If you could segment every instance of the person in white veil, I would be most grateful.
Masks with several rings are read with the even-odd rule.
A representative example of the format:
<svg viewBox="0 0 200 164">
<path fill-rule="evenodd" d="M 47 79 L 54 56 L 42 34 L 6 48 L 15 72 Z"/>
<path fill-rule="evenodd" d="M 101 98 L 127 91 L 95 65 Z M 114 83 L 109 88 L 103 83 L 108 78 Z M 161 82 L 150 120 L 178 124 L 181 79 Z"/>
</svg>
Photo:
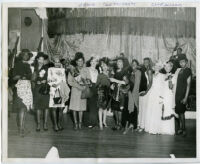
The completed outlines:
<svg viewBox="0 0 200 164">
<path fill-rule="evenodd" d="M 177 74 L 172 74 L 171 71 L 173 67 L 172 63 L 168 62 L 167 62 L 164 67 L 164 68 L 166 72 L 164 80 L 164 83 L 162 91 L 162 95 L 163 101 L 162 99 L 163 107 L 162 105 L 161 129 L 161 134 L 175 135 L 175 116 L 177 116 L 175 112 L 175 90 L 174 86 L 176 86 L 177 76 Z"/>
<path fill-rule="evenodd" d="M 161 123 L 162 107 L 162 103 L 161 105 L 162 100 L 161 98 L 164 79 L 164 75 L 159 72 L 163 66 L 162 62 L 161 61 L 157 61 L 159 62 L 156 62 L 154 67 L 153 68 L 154 71 L 153 78 L 152 86 L 149 91 L 147 96 L 148 96 L 146 104 L 145 123 L 145 132 L 147 132 L 151 134 L 160 134 L 161 132 Z"/>
</svg>

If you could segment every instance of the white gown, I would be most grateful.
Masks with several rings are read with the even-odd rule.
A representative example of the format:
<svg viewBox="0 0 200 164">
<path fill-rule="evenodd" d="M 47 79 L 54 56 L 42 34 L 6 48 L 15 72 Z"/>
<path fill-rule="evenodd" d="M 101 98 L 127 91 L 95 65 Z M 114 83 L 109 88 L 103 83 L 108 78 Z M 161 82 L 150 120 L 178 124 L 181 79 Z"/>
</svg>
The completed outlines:
<svg viewBox="0 0 200 164">
<path fill-rule="evenodd" d="M 153 79 L 152 86 L 148 93 L 147 94 L 146 110 L 145 117 L 145 131 L 150 133 L 153 134 L 160 134 L 161 132 L 161 125 L 162 119 L 161 121 L 162 113 L 162 102 L 161 95 L 163 91 L 163 83 L 164 75 L 160 73 L 156 74 L 158 75 L 153 75 Z"/>
<path fill-rule="evenodd" d="M 139 96 L 139 106 L 138 121 L 138 126 L 142 129 L 146 128 L 145 127 L 145 116 L 146 108 L 147 98 L 148 96 L 146 95 L 144 96 Z M 149 81 L 147 73 L 145 71 L 145 75 L 147 79 L 147 86 L 149 83 Z"/>
<path fill-rule="evenodd" d="M 164 80 L 163 95 L 162 94 L 163 100 L 163 113 L 162 115 L 164 119 L 162 121 L 161 126 L 162 126 L 161 130 L 161 134 L 175 135 L 175 120 L 174 116 L 175 112 L 175 94 L 174 90 L 170 89 L 169 90 L 168 80 Z M 172 82 L 175 87 L 177 85 L 175 85 L 177 77 L 177 76 L 175 75 L 177 74 L 173 75 Z M 164 77 L 167 78 L 167 75 Z"/>
</svg>

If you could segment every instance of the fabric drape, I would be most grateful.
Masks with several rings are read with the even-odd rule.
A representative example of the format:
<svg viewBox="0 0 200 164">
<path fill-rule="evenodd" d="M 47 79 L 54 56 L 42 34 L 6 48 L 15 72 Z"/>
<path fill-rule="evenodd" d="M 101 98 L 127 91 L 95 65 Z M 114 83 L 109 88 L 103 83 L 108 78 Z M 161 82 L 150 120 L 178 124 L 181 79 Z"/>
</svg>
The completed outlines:
<svg viewBox="0 0 200 164">
<path fill-rule="evenodd" d="M 163 62 L 167 61 L 171 56 L 177 40 L 176 38 L 167 38 L 163 36 L 162 37 L 156 36 L 151 36 L 129 35 L 123 34 L 115 35 L 108 33 L 106 34 L 90 34 L 82 35 L 84 34 L 66 35 L 61 35 L 54 38 L 49 39 L 51 43 L 56 44 L 52 47 L 57 47 L 56 51 L 59 52 L 62 57 L 67 58 L 73 58 L 74 54 L 78 51 L 84 52 L 86 60 L 90 58 L 94 54 L 100 57 L 108 57 L 113 58 L 117 56 L 123 51 L 125 55 L 130 61 L 133 59 L 137 59 L 141 64 L 143 58 L 147 57 L 151 58 L 153 62 L 160 60 Z M 183 53 L 186 53 L 187 57 L 189 59 L 189 63 L 195 75 L 196 71 L 196 53 L 195 38 L 178 38 L 178 42 L 180 43 L 180 47 L 183 49 Z M 49 53 L 52 54 L 54 53 Z"/>
<path fill-rule="evenodd" d="M 75 53 L 78 51 L 84 52 L 86 60 L 90 58 L 94 54 L 100 57 L 108 57 L 113 58 L 119 55 L 122 51 L 129 60 L 136 59 L 141 63 L 144 57 L 150 57 L 153 62 L 160 60 L 164 62 L 168 60 L 172 53 L 177 41 L 178 41 L 180 46 L 186 54 L 189 60 L 189 64 L 194 74 L 196 73 L 196 54 L 195 31 L 195 21 L 196 19 L 195 14 L 196 12 L 194 8 L 160 8 L 146 9 L 142 8 L 132 9 L 120 9 L 116 10 L 110 9 L 93 9 L 85 10 L 73 9 L 57 10 L 55 7 L 55 11 L 52 15 L 51 9 L 47 9 L 48 20 L 44 16 L 43 23 L 44 47 L 44 52 L 48 54 L 50 58 L 54 55 L 59 54 L 63 58 L 73 58 Z M 56 30 L 56 35 L 52 38 L 49 37 L 50 29 L 49 30 L 49 24 L 51 28 Z M 61 12 L 58 16 L 54 14 Z M 118 18 L 113 18 L 113 16 L 118 16 Z M 70 12 L 71 14 L 65 15 Z M 75 30 L 72 32 L 69 30 Z"/>
</svg>

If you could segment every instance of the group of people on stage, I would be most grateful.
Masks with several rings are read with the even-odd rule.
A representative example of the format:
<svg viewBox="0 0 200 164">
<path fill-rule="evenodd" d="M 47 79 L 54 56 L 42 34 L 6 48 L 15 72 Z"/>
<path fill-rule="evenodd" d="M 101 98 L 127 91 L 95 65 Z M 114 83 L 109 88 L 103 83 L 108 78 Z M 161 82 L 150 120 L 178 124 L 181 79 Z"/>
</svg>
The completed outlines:
<svg viewBox="0 0 200 164">
<path fill-rule="evenodd" d="M 164 134 L 175 135 L 175 119 L 178 126 L 176 134 L 186 135 L 185 126 L 185 117 L 186 105 L 189 93 L 192 73 L 190 68 L 187 67 L 188 60 L 185 54 L 182 53 L 179 47 L 177 55 L 173 55 L 167 62 L 163 63 L 159 61 L 152 66 L 151 58 L 144 58 L 142 65 L 135 59 L 129 62 L 122 52 L 119 57 L 112 60 L 105 57 L 99 58 L 93 54 L 89 61 L 85 61 L 84 54 L 78 51 L 72 61 L 62 59 L 56 54 L 50 62 L 48 55 L 41 52 L 38 53 L 33 64 L 34 70 L 32 71 L 28 62 L 32 55 L 30 51 L 26 49 L 22 50 L 19 56 L 16 60 L 12 75 L 10 79 L 14 85 L 10 85 L 13 91 L 14 105 L 18 110 L 17 124 L 19 128 L 20 135 L 24 136 L 25 119 L 27 110 L 34 109 L 36 118 L 36 131 L 41 131 L 41 116 L 43 111 L 43 128 L 46 132 L 48 129 L 47 122 L 50 110 L 52 114 L 53 128 L 55 132 L 63 130 L 63 111 L 67 105 L 72 112 L 74 128 L 76 130 L 81 129 L 83 125 L 92 128 L 97 126 L 102 130 L 107 127 L 106 118 L 108 110 L 111 109 L 114 114 L 115 125 L 112 130 L 122 130 L 125 135 L 129 130 L 134 129 L 139 132 L 144 131 L 153 134 Z"/>
</svg>

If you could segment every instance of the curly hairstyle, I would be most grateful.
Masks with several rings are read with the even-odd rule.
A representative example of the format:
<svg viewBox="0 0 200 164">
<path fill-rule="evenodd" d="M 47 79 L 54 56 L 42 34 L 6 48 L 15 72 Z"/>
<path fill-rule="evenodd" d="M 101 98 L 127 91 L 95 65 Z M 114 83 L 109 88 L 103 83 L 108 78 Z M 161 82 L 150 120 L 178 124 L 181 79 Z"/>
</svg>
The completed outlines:
<svg viewBox="0 0 200 164">
<path fill-rule="evenodd" d="M 77 66 L 76 61 L 80 59 L 81 59 L 85 62 L 84 54 L 81 52 L 77 52 L 75 55 L 75 56 L 71 63 L 73 66 Z"/>
</svg>

